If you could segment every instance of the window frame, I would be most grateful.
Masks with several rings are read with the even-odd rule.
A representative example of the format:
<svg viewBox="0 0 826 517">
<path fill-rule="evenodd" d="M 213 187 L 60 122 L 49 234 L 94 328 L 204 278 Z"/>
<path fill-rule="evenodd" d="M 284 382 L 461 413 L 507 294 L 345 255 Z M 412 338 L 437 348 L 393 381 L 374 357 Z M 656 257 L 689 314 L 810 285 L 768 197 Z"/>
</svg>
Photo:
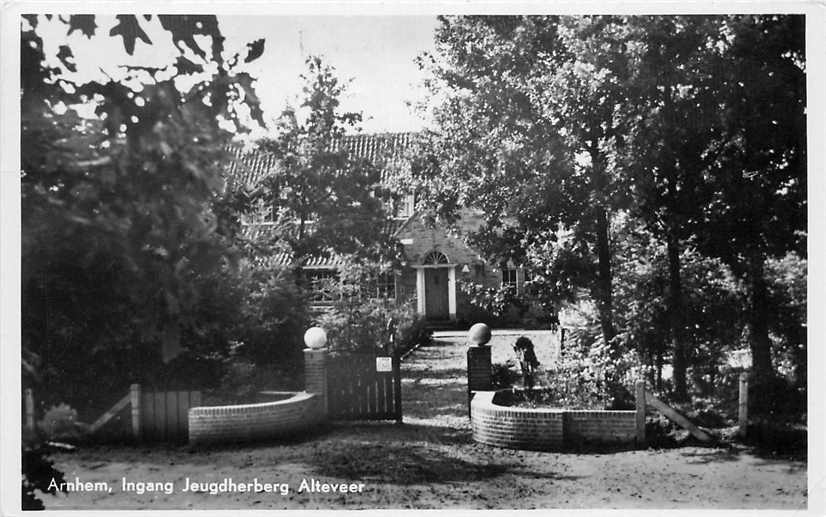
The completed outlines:
<svg viewBox="0 0 826 517">
<path fill-rule="evenodd" d="M 512 287 L 516 294 L 520 294 L 519 283 L 519 273 L 518 275 L 519 268 L 505 266 L 501 268 L 500 282 L 502 288 L 508 287 Z M 512 273 L 512 279 L 508 278 L 506 280 L 506 275 L 510 277 Z"/>
</svg>

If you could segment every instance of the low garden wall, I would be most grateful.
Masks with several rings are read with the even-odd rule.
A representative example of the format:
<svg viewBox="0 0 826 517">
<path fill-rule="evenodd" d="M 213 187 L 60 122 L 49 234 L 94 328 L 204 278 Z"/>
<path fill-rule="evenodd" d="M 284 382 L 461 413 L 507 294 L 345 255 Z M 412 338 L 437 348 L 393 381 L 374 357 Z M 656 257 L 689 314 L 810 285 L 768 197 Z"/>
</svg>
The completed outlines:
<svg viewBox="0 0 826 517">
<path fill-rule="evenodd" d="M 264 439 L 292 434 L 323 420 L 326 416 L 323 406 L 322 398 L 313 393 L 299 392 L 290 394 L 289 398 L 270 402 L 220 406 L 191 407 L 188 413 L 189 441 L 194 444 L 241 441 Z M 270 392 L 273 396 L 279 396 L 274 392 Z"/>
<path fill-rule="evenodd" d="M 511 390 L 474 392 L 470 407 L 470 413 L 473 437 L 477 442 L 500 447 L 533 450 L 558 450 L 568 446 L 585 443 L 625 445 L 635 445 L 637 440 L 636 410 L 577 410 L 550 408 L 526 408 L 507 405 L 512 394 Z"/>
</svg>

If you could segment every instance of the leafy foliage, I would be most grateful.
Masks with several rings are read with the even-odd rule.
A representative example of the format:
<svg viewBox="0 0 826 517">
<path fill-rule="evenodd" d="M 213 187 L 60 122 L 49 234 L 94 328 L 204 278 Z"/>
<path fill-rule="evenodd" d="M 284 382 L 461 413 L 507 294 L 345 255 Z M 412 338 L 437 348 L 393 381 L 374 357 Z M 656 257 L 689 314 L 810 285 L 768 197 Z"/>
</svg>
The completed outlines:
<svg viewBox="0 0 826 517">
<path fill-rule="evenodd" d="M 489 16 L 443 17 L 436 33 L 436 53 L 420 58 L 432 96 L 424 105 L 436 123 L 414 161 L 414 177 L 423 194 L 419 207 L 448 222 L 466 207 L 482 209 L 488 221 L 472 239 L 493 261 L 512 261 L 535 270 L 534 284 L 552 307 L 588 298 L 595 303 L 602 342 L 619 361 L 626 354 L 635 354 L 656 373 L 668 362 L 674 366 L 674 397 L 685 398 L 694 387 L 701 393 L 711 392 L 727 355 L 748 340 L 760 376 L 772 374 L 771 350 L 782 351 L 774 361 L 804 363 L 805 332 L 796 275 L 785 275 L 784 288 L 773 284 L 775 262 L 793 252 L 805 259 L 805 62 L 801 16 Z M 470 291 L 495 313 L 505 305 L 506 293 Z M 772 311 L 786 314 L 788 324 L 773 321 Z M 796 302 L 780 292 L 797 291 Z M 586 345 L 599 340 L 589 333 Z"/>
<path fill-rule="evenodd" d="M 516 362 L 510 358 L 503 363 L 493 363 L 491 366 L 491 387 L 494 389 L 504 389 L 513 387 L 521 376 L 517 369 Z"/>
<path fill-rule="evenodd" d="M 58 490 L 50 486 L 53 480 L 58 486 L 65 481 L 64 474 L 54 468 L 54 462 L 48 459 L 49 452 L 48 447 L 39 443 L 24 443 L 22 453 L 22 469 L 23 473 L 22 488 L 22 510 L 41 510 L 45 509 L 43 502 L 37 495 L 37 491 L 44 493 L 56 494 Z"/>
<path fill-rule="evenodd" d="M 310 325 L 310 318 L 307 293 L 295 284 L 288 269 L 263 269 L 253 270 L 243 288 L 248 294 L 242 309 L 242 316 L 236 336 L 237 344 L 235 351 L 236 355 L 249 359 L 256 365 L 271 365 L 281 363 L 294 363 L 300 360 L 300 353 L 304 346 L 302 338 L 304 332 Z"/>
<path fill-rule="evenodd" d="M 356 129 L 362 117 L 359 113 L 341 113 L 339 99 L 346 87 L 335 77 L 334 69 L 315 56 L 307 59 L 303 102 L 298 108 L 287 107 L 276 123 L 276 136 L 258 141 L 257 147 L 274 158 L 278 171 L 261 180 L 249 194 L 252 205 L 263 204 L 270 216 L 271 230 L 264 245 L 292 254 L 297 265 L 310 256 L 353 255 L 375 258 L 393 254 L 396 246 L 388 232 L 384 231 L 386 217 L 381 202 L 385 194 L 380 185 L 380 165 L 351 154 L 343 143 L 346 130 Z"/>
<path fill-rule="evenodd" d="M 432 332 L 427 329 L 425 320 L 416 311 L 412 302 L 398 303 L 394 300 L 376 298 L 369 287 L 381 271 L 381 266 L 370 264 L 351 264 L 342 269 L 340 279 L 336 281 L 334 290 L 340 294 L 333 306 L 317 318 L 317 324 L 327 331 L 329 345 L 334 350 L 370 351 L 401 354 L 419 345 L 427 345 L 431 340 Z"/>
<path fill-rule="evenodd" d="M 223 189 L 224 149 L 232 134 L 220 124 L 224 120 L 243 130 L 238 103 L 256 104 L 246 93 L 244 78 L 222 55 L 223 40 L 214 17 L 159 16 L 158 23 L 203 60 L 183 70 L 172 63 L 165 68 L 125 67 L 122 76 L 99 82 L 76 76 L 71 45 L 62 45 L 56 57 L 63 66 L 53 66 L 37 28 L 43 23 L 68 25 L 68 34 L 80 30 L 86 37 L 103 39 L 96 16 L 56 17 L 29 16 L 21 33 L 23 265 L 23 346 L 41 369 L 27 379 L 38 382 L 38 392 L 48 402 L 51 396 L 85 408 L 90 399 L 123 387 L 158 368 L 185 350 L 202 354 L 222 351 L 235 321 L 240 292 L 235 288 L 238 252 L 234 243 L 238 220 L 227 207 L 236 202 Z M 136 40 L 151 43 L 143 26 L 153 18 L 119 15 L 109 34 L 121 39 L 128 55 L 134 51 Z M 211 55 L 199 50 L 196 36 L 212 42 Z"/>
<path fill-rule="evenodd" d="M 79 424 L 77 411 L 64 403 L 57 406 L 52 407 L 44 413 L 42 420 L 36 424 L 45 437 L 51 440 L 60 439 L 74 439 L 81 435 L 81 430 Z"/>
</svg>

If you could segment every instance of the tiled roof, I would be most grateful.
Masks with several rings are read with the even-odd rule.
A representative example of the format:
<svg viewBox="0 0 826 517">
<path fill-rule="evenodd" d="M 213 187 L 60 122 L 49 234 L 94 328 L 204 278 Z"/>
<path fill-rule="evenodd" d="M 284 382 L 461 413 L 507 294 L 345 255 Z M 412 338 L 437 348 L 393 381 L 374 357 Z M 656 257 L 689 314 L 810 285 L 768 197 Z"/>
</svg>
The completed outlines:
<svg viewBox="0 0 826 517">
<path fill-rule="evenodd" d="M 274 237 L 275 226 L 271 224 L 259 223 L 245 225 L 242 230 L 245 237 L 251 240 L 265 239 Z M 286 252 L 282 252 L 267 256 L 259 256 L 253 261 L 258 265 L 270 267 L 278 265 L 284 266 L 288 265 L 292 262 L 293 258 L 291 254 Z M 341 266 L 343 262 L 341 257 L 331 254 L 327 257 L 312 257 L 305 262 L 303 268 L 335 268 Z M 408 221 L 396 219 L 389 219 L 384 222 L 383 231 L 393 235 L 397 231 Z"/>
<path fill-rule="evenodd" d="M 266 256 L 262 255 L 256 256 L 253 261 L 256 265 L 268 267 L 281 266 L 286 266 L 292 263 L 293 259 L 292 253 L 282 252 Z M 311 257 L 303 264 L 302 268 L 307 269 L 326 269 L 340 267 L 345 262 L 340 256 L 334 255 L 327 257 Z"/>
<path fill-rule="evenodd" d="M 395 165 L 403 164 L 406 150 L 410 149 L 418 134 L 414 132 L 396 133 L 366 134 L 348 135 L 333 143 L 331 151 L 336 151 L 342 146 L 346 147 L 354 157 L 366 159 L 379 166 L 384 166 L 382 172 L 382 181 L 386 181 L 390 175 L 397 173 L 398 169 Z M 265 177 L 277 172 L 277 160 L 272 154 L 258 150 L 246 151 L 240 146 L 229 149 L 233 157 L 227 171 L 227 177 L 231 184 L 249 186 L 253 185 Z"/>
<path fill-rule="evenodd" d="M 356 157 L 369 160 L 382 168 L 382 181 L 387 181 L 391 175 L 398 174 L 405 157 L 405 152 L 412 147 L 418 133 L 408 132 L 402 133 L 363 134 L 345 136 L 342 140 L 334 143 L 331 150 L 335 151 L 343 145 Z M 245 151 L 243 147 L 238 146 L 229 149 L 234 158 L 230 162 L 227 172 L 227 181 L 232 185 L 252 186 L 265 177 L 278 172 L 278 164 L 276 158 L 271 154 L 259 150 Z M 245 225 L 243 230 L 246 237 L 253 240 L 272 237 L 276 227 L 270 224 L 260 223 Z M 342 258 L 332 255 L 328 257 L 312 257 L 302 266 L 306 268 L 333 268 L 342 265 Z M 289 265 L 294 258 L 288 253 L 278 253 L 273 255 L 256 257 L 255 262 L 259 265 L 266 266 Z M 383 230 L 391 234 L 396 233 L 407 221 L 389 218 L 385 221 Z"/>
</svg>

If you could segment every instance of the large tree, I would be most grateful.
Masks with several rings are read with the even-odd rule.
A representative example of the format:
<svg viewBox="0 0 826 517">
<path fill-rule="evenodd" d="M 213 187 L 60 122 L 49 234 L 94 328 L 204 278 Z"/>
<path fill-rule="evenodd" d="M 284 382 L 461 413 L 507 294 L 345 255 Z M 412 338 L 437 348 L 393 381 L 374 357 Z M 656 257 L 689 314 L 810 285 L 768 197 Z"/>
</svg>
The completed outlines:
<svg viewBox="0 0 826 517">
<path fill-rule="evenodd" d="M 244 130 L 239 106 L 246 103 L 249 113 L 260 122 L 261 116 L 250 76 L 236 68 L 242 56 L 227 54 L 215 16 L 116 16 L 107 32 L 99 29 L 104 17 L 25 15 L 21 35 L 22 128 L 22 238 L 23 344 L 25 365 L 40 361 L 39 379 L 52 388 L 41 394 L 78 401 L 107 392 L 101 387 L 125 383 L 185 350 L 227 345 L 225 319 L 239 294 L 232 287 L 233 234 L 237 228 L 221 183 L 225 149 L 234 128 Z M 153 24 L 177 46 L 177 58 L 164 66 L 122 66 L 97 79 L 76 73 L 90 56 L 73 56 L 72 38 L 94 38 L 109 51 L 122 44 L 126 54 L 134 54 L 136 42 L 152 43 L 146 31 Z M 44 36 L 61 29 L 71 36 L 52 54 L 53 43 Z M 245 60 L 253 60 L 262 52 L 263 40 L 250 44 Z M 214 305 L 215 300 L 226 300 L 226 307 Z"/>
<path fill-rule="evenodd" d="M 488 221 L 480 241 L 502 250 L 532 250 L 543 257 L 545 265 L 560 275 L 551 282 L 589 288 L 598 306 L 603 339 L 609 344 L 614 336 L 610 228 L 612 215 L 625 197 L 617 180 L 619 158 L 631 116 L 624 109 L 631 51 L 626 48 L 627 26 L 620 17 L 525 17 L 521 16 L 442 18 L 436 33 L 436 55 L 423 57 L 421 63 L 432 72 L 431 87 L 436 128 L 430 146 L 431 156 L 419 162 L 417 171 L 424 189 L 423 204 L 436 206 L 449 213 L 464 205 L 483 209 Z"/>
<path fill-rule="evenodd" d="M 755 369 L 760 376 L 771 371 L 769 327 L 773 322 L 765 276 L 766 263 L 794 251 L 805 257 L 805 114 L 802 18 L 793 16 L 639 17 L 476 17 L 444 18 L 436 33 L 436 55 L 422 57 L 422 65 L 429 69 L 434 131 L 415 169 L 424 192 L 421 207 L 437 207 L 440 216 L 449 216 L 465 205 L 484 209 L 488 222 L 475 241 L 502 258 L 538 257 L 551 289 L 570 294 L 579 286 L 588 286 L 598 306 L 604 340 L 609 343 L 617 331 L 614 302 L 616 243 L 612 243 L 613 219 L 628 212 L 662 245 L 666 264 L 664 294 L 667 334 L 675 370 L 675 396 L 685 399 L 692 347 L 713 341 L 696 334 L 693 308 L 705 303 L 684 290 L 683 260 L 702 264 L 702 254 L 720 259 L 745 283 Z"/>
<path fill-rule="evenodd" d="M 278 119 L 273 136 L 257 141 L 257 148 L 272 158 L 272 171 L 251 190 L 250 197 L 253 206 L 263 206 L 270 226 L 262 244 L 269 245 L 259 249 L 256 253 L 279 250 L 292 254 L 294 265 L 300 268 L 307 259 L 337 254 L 389 260 L 395 258 L 397 247 L 386 223 L 388 215 L 381 204 L 387 193 L 381 182 L 382 161 L 373 162 L 352 152 L 346 142 L 347 134 L 358 130 L 362 114 L 340 110 L 340 98 L 346 86 L 335 75 L 335 70 L 314 55 L 307 59 L 307 71 L 304 76 L 303 100 L 297 108 L 287 107 Z"/>
<path fill-rule="evenodd" d="M 722 17 L 674 16 L 628 17 L 639 52 L 629 84 L 629 106 L 639 117 L 629 134 L 629 151 L 624 158 L 625 180 L 634 196 L 633 212 L 666 248 L 668 283 L 666 301 L 668 320 L 668 332 L 674 372 L 674 397 L 681 400 L 687 397 L 688 344 L 686 337 L 686 311 L 682 272 L 682 254 L 695 241 L 693 233 L 704 206 L 703 174 L 713 157 L 707 150 L 720 135 L 716 122 L 718 93 L 714 49 L 713 45 L 722 22 Z"/>
<path fill-rule="evenodd" d="M 718 108 L 721 135 L 707 151 L 715 156 L 705 175 L 710 201 L 705 207 L 703 221 L 698 232 L 704 253 L 721 258 L 744 282 L 748 295 L 747 313 L 754 373 L 762 378 L 773 373 L 769 327 L 773 319 L 767 280 L 767 261 L 793 252 L 805 258 L 807 229 L 806 154 L 805 32 L 803 16 L 773 15 L 750 15 L 726 18 L 714 47 L 717 52 Z"/>
</svg>

